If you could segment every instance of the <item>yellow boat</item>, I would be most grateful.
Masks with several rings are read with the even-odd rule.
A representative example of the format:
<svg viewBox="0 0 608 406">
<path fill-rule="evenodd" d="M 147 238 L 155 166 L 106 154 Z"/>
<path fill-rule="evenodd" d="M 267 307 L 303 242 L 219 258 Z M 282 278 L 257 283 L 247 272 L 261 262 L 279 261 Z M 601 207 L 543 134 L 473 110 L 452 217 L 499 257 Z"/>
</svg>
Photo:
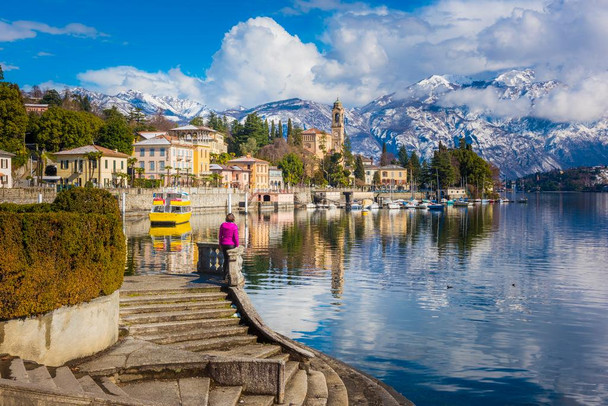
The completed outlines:
<svg viewBox="0 0 608 406">
<path fill-rule="evenodd" d="M 149 216 L 152 226 L 172 226 L 188 222 L 191 217 L 191 201 L 188 193 L 184 192 L 170 192 L 166 193 L 155 193 L 153 197 L 153 205 Z"/>
</svg>

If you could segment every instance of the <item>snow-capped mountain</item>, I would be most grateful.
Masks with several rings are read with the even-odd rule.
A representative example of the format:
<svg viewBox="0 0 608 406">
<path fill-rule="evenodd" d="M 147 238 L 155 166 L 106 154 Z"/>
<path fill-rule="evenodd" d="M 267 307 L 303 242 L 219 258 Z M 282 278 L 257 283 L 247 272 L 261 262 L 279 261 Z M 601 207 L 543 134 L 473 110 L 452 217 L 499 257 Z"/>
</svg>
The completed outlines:
<svg viewBox="0 0 608 406">
<path fill-rule="evenodd" d="M 481 81 L 468 78 L 435 75 L 396 92 L 379 98 L 362 107 L 345 110 L 346 128 L 355 152 L 379 158 L 382 144 L 386 142 L 388 150 L 395 153 L 402 144 L 410 151 L 415 150 L 425 159 L 429 159 L 441 141 L 448 146 L 455 146 L 463 136 L 482 157 L 496 164 L 507 177 L 520 176 L 532 172 L 586 165 L 608 164 L 608 117 L 591 123 L 558 123 L 542 118 L 537 118 L 532 112 L 537 103 L 541 102 L 557 89 L 564 89 L 564 85 L 556 81 L 538 81 L 532 69 L 505 71 L 491 79 Z M 304 128 L 314 127 L 330 132 L 331 105 L 298 99 L 290 99 L 264 104 L 250 109 L 238 108 L 215 113 L 243 121 L 248 114 L 255 112 L 263 118 L 287 125 L 287 119 Z M 109 96 L 80 89 L 102 108 L 115 106 L 125 114 L 133 107 L 139 107 L 148 115 L 156 114 L 160 109 L 168 118 L 184 123 L 197 115 L 207 116 L 211 110 L 198 102 L 168 97 L 157 97 L 132 91 Z"/>
<path fill-rule="evenodd" d="M 113 96 L 106 95 L 102 93 L 90 91 L 82 88 L 77 88 L 72 91 L 74 93 L 88 96 L 92 104 L 96 105 L 101 109 L 107 109 L 115 106 L 121 113 L 126 115 L 134 108 L 140 108 L 144 114 L 150 116 L 161 112 L 164 116 L 173 121 L 180 122 L 186 121 L 200 115 L 208 115 L 210 111 L 206 106 L 196 101 L 189 100 L 166 96 L 156 96 L 132 90 L 121 92 Z"/>
</svg>

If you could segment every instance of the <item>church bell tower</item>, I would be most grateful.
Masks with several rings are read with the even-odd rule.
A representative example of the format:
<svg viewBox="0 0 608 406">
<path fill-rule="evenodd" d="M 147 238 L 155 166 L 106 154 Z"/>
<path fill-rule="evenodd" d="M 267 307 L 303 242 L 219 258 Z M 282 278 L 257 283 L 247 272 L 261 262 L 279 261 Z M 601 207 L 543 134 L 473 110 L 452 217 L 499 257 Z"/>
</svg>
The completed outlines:
<svg viewBox="0 0 608 406">
<path fill-rule="evenodd" d="M 344 117 L 344 109 L 341 102 L 338 97 L 333 106 L 332 115 L 332 124 L 331 128 L 332 130 L 333 150 L 337 152 L 341 152 L 343 147 L 345 138 Z"/>
</svg>

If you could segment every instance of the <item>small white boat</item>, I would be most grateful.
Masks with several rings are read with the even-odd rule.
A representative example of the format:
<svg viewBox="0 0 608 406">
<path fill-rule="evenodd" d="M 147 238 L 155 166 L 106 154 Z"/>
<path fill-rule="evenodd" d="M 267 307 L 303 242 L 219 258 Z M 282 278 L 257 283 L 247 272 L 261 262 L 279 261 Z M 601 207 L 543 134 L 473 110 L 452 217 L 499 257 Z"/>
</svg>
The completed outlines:
<svg viewBox="0 0 608 406">
<path fill-rule="evenodd" d="M 386 208 L 390 210 L 400 209 L 400 205 L 398 203 L 394 202 L 390 202 L 385 204 L 384 208 Z"/>
<path fill-rule="evenodd" d="M 362 210 L 363 208 L 363 206 L 359 203 L 352 203 L 350 207 L 351 210 L 355 211 Z"/>
<path fill-rule="evenodd" d="M 422 201 L 424 202 L 419 203 L 416 207 L 418 209 L 428 209 L 428 207 L 429 203 Z"/>
<path fill-rule="evenodd" d="M 309 210 L 314 210 L 316 209 L 316 205 L 312 203 L 308 203 L 307 205 L 306 203 L 306 209 Z"/>
<path fill-rule="evenodd" d="M 409 201 L 403 206 L 407 209 L 416 209 L 417 207 L 417 202 L 415 201 Z"/>
<path fill-rule="evenodd" d="M 463 200 L 455 200 L 453 204 L 454 207 L 468 207 L 469 205 L 473 205 L 473 204 Z"/>
<path fill-rule="evenodd" d="M 331 203 L 328 205 L 328 209 L 332 210 L 337 209 L 337 206 L 335 204 Z"/>
</svg>

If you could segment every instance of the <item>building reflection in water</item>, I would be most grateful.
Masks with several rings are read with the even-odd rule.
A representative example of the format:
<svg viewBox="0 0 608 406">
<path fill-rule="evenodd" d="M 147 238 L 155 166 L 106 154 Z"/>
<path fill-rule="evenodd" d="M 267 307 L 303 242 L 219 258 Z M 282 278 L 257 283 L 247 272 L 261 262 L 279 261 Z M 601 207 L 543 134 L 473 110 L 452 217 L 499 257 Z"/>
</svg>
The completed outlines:
<svg viewBox="0 0 608 406">
<path fill-rule="evenodd" d="M 435 261 L 444 261 L 447 268 L 453 256 L 447 255 L 455 246 L 459 258 L 469 255 L 472 248 L 482 236 L 497 228 L 500 209 L 489 205 L 469 209 L 449 208 L 443 214 L 410 210 L 372 212 L 366 215 L 360 212 L 347 212 L 342 210 L 304 211 L 254 212 L 247 215 L 236 213 L 241 243 L 245 248 L 245 273 L 251 285 L 261 289 L 267 284 L 288 283 L 302 283 L 308 278 L 328 278 L 332 295 L 339 299 L 344 292 L 345 274 L 349 269 L 370 268 L 385 276 L 377 278 L 380 286 L 388 280 L 391 272 L 414 272 L 410 270 L 387 266 L 383 263 L 386 252 L 396 253 L 405 260 L 412 255 L 427 257 Z M 127 221 L 128 253 L 127 274 L 174 273 L 189 273 L 195 271 L 198 258 L 197 242 L 217 242 L 217 232 L 224 219 L 223 213 L 193 215 L 190 223 L 171 228 L 151 228 L 147 219 Z M 414 280 L 422 279 L 428 284 L 429 292 L 435 292 L 432 275 L 415 271 L 410 277 Z M 445 298 L 428 297 L 426 305 L 434 303 L 439 307 Z M 355 262 L 351 254 L 353 250 L 364 251 Z"/>
</svg>

